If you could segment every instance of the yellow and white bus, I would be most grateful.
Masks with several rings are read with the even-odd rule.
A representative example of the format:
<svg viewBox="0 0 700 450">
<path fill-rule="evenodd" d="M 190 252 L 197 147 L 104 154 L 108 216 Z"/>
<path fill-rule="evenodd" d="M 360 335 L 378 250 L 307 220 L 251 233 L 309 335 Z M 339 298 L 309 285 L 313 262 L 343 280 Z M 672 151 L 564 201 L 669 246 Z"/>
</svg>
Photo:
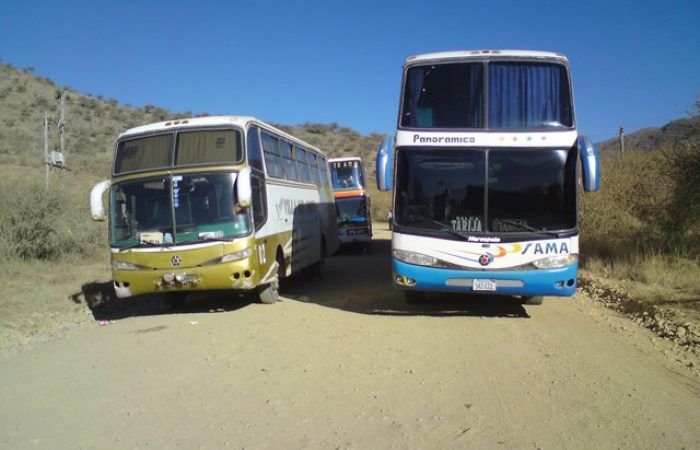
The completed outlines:
<svg viewBox="0 0 700 450">
<path fill-rule="evenodd" d="M 120 135 L 117 140 L 111 180 L 98 183 L 89 194 L 93 219 L 104 220 L 108 215 L 113 281 L 117 298 L 150 293 L 167 294 L 173 301 L 181 301 L 186 293 L 195 291 L 226 290 L 241 293 L 257 292 L 262 303 L 274 303 L 278 298 L 279 280 L 303 269 L 310 276 L 323 274 L 325 257 L 335 252 L 339 246 L 334 202 L 327 158 L 323 151 L 253 117 L 221 116 L 174 120 L 133 128 Z M 109 198 L 108 209 L 102 202 L 106 190 Z"/>
</svg>

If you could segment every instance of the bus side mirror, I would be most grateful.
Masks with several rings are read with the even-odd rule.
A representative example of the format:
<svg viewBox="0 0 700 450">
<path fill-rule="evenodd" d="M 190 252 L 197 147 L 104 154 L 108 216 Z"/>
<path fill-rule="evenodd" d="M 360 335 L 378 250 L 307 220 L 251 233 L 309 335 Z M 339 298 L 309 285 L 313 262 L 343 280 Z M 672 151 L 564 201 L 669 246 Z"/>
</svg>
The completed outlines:
<svg viewBox="0 0 700 450">
<path fill-rule="evenodd" d="M 237 204 L 239 207 L 244 208 L 251 206 L 252 202 L 251 168 L 250 167 L 246 167 L 239 172 L 237 178 L 236 184 Z"/>
<path fill-rule="evenodd" d="M 600 186 L 600 167 L 598 155 L 596 148 L 588 137 L 584 135 L 580 135 L 578 139 L 578 146 L 582 167 L 583 189 L 588 192 L 593 192 L 598 190 Z"/>
<path fill-rule="evenodd" d="M 98 183 L 91 189 L 90 196 L 90 206 L 92 219 L 96 221 L 104 221 L 106 218 L 106 214 L 104 205 L 103 200 L 103 196 L 104 192 L 108 190 L 111 184 L 111 180 L 105 180 Z"/>
<path fill-rule="evenodd" d="M 378 149 L 376 161 L 376 178 L 378 191 L 388 191 L 392 189 L 393 183 L 392 177 L 393 175 L 393 137 L 389 136 L 385 136 L 381 142 Z"/>
</svg>

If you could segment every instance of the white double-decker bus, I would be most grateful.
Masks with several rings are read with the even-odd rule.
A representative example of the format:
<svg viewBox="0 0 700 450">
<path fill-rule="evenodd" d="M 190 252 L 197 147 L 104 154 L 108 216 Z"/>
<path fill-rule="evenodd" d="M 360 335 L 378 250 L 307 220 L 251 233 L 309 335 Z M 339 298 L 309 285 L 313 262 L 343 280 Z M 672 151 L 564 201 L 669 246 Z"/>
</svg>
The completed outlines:
<svg viewBox="0 0 700 450">
<path fill-rule="evenodd" d="M 393 233 L 392 246 L 394 286 L 404 290 L 408 301 L 420 300 L 429 291 L 502 294 L 520 296 L 527 303 L 540 304 L 544 295 L 569 296 L 575 292 L 578 263 L 577 166 L 580 158 L 585 191 L 597 191 L 599 182 L 597 153 L 589 139 L 579 134 L 576 127 L 569 65 L 566 57 L 558 53 L 509 50 L 480 50 L 436 53 L 409 57 L 404 66 L 398 125 L 395 137 L 387 139 L 380 145 L 377 161 L 377 179 L 380 190 L 393 189 Z"/>
<path fill-rule="evenodd" d="M 95 186 L 91 194 L 92 215 L 95 220 L 103 220 L 108 214 L 113 279 L 116 295 L 121 298 L 148 293 L 161 293 L 179 302 L 188 291 L 229 290 L 235 292 L 257 292 L 264 304 L 277 301 L 279 279 L 303 269 L 312 275 L 322 273 L 325 257 L 338 249 L 336 216 L 327 158 L 322 151 L 286 133 L 252 117 L 223 116 L 174 120 L 132 128 L 117 138 L 112 178 Z M 109 206 L 107 215 L 101 199 L 105 191 L 109 191 Z"/>
</svg>

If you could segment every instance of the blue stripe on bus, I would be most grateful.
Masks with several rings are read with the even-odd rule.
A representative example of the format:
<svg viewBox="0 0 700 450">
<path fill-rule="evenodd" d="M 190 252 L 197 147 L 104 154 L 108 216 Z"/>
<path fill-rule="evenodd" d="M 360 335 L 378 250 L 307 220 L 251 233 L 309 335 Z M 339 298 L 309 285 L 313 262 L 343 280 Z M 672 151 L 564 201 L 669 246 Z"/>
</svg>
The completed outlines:
<svg viewBox="0 0 700 450">
<path fill-rule="evenodd" d="M 554 269 L 541 269 L 517 271 L 489 271 L 459 270 L 410 265 L 393 258 L 393 275 L 415 280 L 415 285 L 409 288 L 398 284 L 394 281 L 394 286 L 401 289 L 407 289 L 419 291 L 472 293 L 472 283 L 467 281 L 464 286 L 447 286 L 447 280 L 491 279 L 496 281 L 497 291 L 479 291 L 477 293 L 531 296 L 572 296 L 576 290 L 576 279 L 578 264 Z M 498 287 L 498 280 L 522 281 L 522 287 Z"/>
</svg>

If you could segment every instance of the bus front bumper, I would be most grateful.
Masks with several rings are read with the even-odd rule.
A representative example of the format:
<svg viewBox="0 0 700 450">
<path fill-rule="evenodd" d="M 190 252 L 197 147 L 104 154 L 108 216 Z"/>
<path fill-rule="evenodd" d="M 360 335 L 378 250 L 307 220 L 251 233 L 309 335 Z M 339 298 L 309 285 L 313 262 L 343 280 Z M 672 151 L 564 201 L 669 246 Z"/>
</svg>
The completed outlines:
<svg viewBox="0 0 700 450">
<path fill-rule="evenodd" d="M 178 269 L 158 270 L 112 270 L 115 291 L 117 298 L 127 298 L 137 295 L 155 293 L 204 291 L 211 290 L 230 290 L 243 292 L 253 289 L 258 285 L 260 277 L 255 268 L 248 260 L 244 260 L 204 267 L 194 267 Z"/>
<path fill-rule="evenodd" d="M 576 277 L 578 269 L 578 264 L 574 264 L 560 268 L 552 269 L 546 269 L 498 271 L 460 270 L 411 265 L 393 258 L 393 283 L 395 287 L 404 290 L 411 290 L 429 292 L 446 292 L 484 294 L 528 296 L 572 296 L 576 290 Z"/>
</svg>

